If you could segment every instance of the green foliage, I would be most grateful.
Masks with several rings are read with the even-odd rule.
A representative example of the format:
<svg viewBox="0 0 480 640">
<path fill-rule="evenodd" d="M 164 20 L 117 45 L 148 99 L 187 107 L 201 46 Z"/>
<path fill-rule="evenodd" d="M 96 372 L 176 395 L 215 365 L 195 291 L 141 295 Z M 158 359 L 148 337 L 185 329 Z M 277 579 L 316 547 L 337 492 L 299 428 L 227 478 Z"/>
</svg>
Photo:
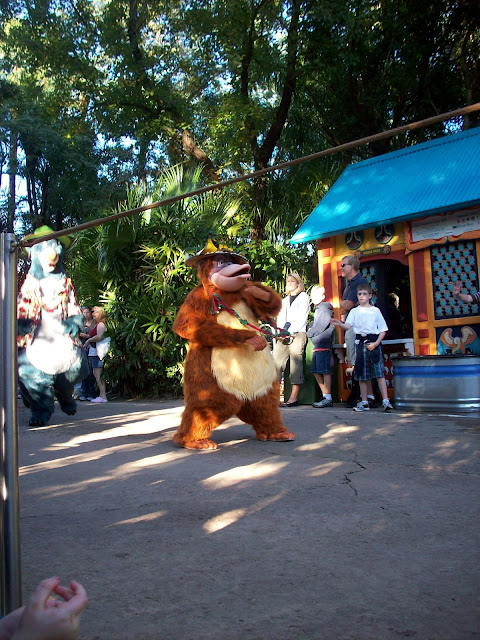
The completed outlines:
<svg viewBox="0 0 480 640">
<path fill-rule="evenodd" d="M 179 308 L 196 283 L 195 271 L 185 266 L 186 253 L 194 253 L 203 247 L 209 234 L 225 237 L 232 248 L 246 255 L 250 261 L 253 278 L 282 290 L 288 271 L 298 271 L 311 283 L 315 281 L 311 247 L 297 247 L 266 240 L 259 244 L 251 242 L 245 229 L 237 235 L 235 228 L 242 213 L 239 201 L 234 194 L 209 192 L 200 196 L 193 197 L 84 232 L 76 237 L 69 259 L 77 296 L 85 304 L 103 304 L 108 315 L 107 328 L 112 337 L 112 348 L 106 363 L 106 374 L 110 383 L 121 393 L 136 396 L 176 395 L 181 393 L 185 344 L 171 330 Z M 176 166 L 161 173 L 156 184 L 150 189 L 144 184 L 128 190 L 127 200 L 115 212 L 138 207 L 195 189 L 201 176 L 201 170 Z"/>
<path fill-rule="evenodd" d="M 468 84 L 470 96 L 477 95 L 480 88 L 467 69 L 472 69 L 472 60 L 467 63 L 461 58 L 478 49 L 480 12 L 478 2 L 459 3 L 448 0 L 433 0 L 427 3 L 418 3 L 413 0 L 374 2 L 370 0 L 359 0 L 353 3 L 328 0 L 322 2 L 309 2 L 304 27 L 316 37 L 308 42 L 304 60 L 304 72 L 299 78 L 298 92 L 304 99 L 296 107 L 315 113 L 313 127 L 321 132 L 331 144 L 339 144 L 430 116 L 435 112 L 446 112 L 465 104 L 465 88 Z M 440 135 L 444 130 L 442 123 L 354 150 L 348 156 L 348 161 L 382 153 Z M 476 29 L 470 28 L 467 46 L 461 31 L 467 31 L 468 16 L 472 24 L 476 19 Z M 322 104 L 322 110 L 317 111 L 313 105 Z M 421 37 L 428 32 L 429 38 Z"/>
<path fill-rule="evenodd" d="M 293 246 L 286 243 L 279 243 L 268 240 L 264 240 L 259 243 L 250 242 L 238 245 L 237 250 L 248 258 L 252 272 L 252 280 L 260 281 L 274 288 L 280 293 L 284 288 L 286 277 L 290 272 L 297 272 L 308 282 L 312 283 L 318 281 L 315 271 L 314 261 L 312 257 L 313 247 L 306 245 L 297 245 Z"/>
<path fill-rule="evenodd" d="M 159 169 L 190 159 L 199 161 L 210 181 L 294 158 L 480 100 L 480 39 L 479 35 L 480 5 L 477 0 L 434 0 L 422 4 L 412 0 L 354 0 L 259 0 L 198 0 L 93 2 L 89 0 L 36 2 L 4 0 L 0 17 L 0 149 L 3 170 L 8 142 L 18 133 L 20 175 L 28 186 L 28 199 L 21 201 L 17 215 L 28 231 L 36 224 L 46 222 L 57 228 L 90 219 L 123 196 L 123 185 L 145 179 L 152 184 Z M 303 193 L 317 171 L 307 166 L 302 172 L 303 181 L 290 179 L 288 195 L 278 189 L 286 181 L 272 177 L 236 186 L 254 240 L 286 238 L 310 211 Z M 331 179 L 351 161 L 437 135 L 446 129 L 440 124 L 336 156 Z M 321 183 L 334 164 L 326 161 Z M 478 115 L 464 119 L 466 124 L 478 123 Z"/>
<path fill-rule="evenodd" d="M 203 196 L 186 200 L 83 232 L 77 236 L 69 258 L 77 294 L 82 303 L 104 304 L 108 315 L 107 327 L 112 336 L 112 349 L 106 365 L 106 374 L 110 382 L 116 385 L 120 392 L 130 395 L 156 396 L 181 392 L 182 366 L 185 354 L 185 346 L 171 330 L 176 313 L 194 284 L 194 274 L 184 263 L 186 250 L 196 250 L 215 226 L 227 223 L 238 207 L 235 198 L 209 193 Z M 177 194 L 192 190 L 198 182 L 200 169 L 186 170 L 179 166 L 163 172 L 153 190 L 149 190 L 144 183 L 128 190 L 127 199 L 115 212 L 138 207 Z"/>
</svg>

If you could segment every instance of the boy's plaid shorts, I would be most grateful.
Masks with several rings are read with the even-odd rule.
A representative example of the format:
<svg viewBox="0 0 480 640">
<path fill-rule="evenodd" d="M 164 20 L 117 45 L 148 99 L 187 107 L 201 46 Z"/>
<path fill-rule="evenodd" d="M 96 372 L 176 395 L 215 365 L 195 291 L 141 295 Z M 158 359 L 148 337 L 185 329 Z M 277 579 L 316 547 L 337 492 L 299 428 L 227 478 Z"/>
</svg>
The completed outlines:
<svg viewBox="0 0 480 640">
<path fill-rule="evenodd" d="M 372 351 L 367 350 L 365 342 L 361 342 L 356 345 L 356 358 L 354 372 L 354 377 L 356 380 L 365 381 L 375 378 L 381 378 L 385 377 L 383 350 L 381 344 Z"/>
</svg>

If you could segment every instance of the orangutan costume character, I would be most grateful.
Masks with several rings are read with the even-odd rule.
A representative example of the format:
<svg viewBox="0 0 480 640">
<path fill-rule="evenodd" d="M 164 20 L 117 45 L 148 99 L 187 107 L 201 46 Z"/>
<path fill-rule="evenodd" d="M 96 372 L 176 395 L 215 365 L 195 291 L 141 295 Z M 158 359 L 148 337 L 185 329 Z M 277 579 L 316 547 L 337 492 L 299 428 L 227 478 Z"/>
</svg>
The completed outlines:
<svg viewBox="0 0 480 640">
<path fill-rule="evenodd" d="M 187 266 L 197 267 L 200 284 L 189 294 L 180 309 L 173 326 L 174 331 L 190 343 L 185 363 L 184 390 L 185 408 L 180 425 L 173 439 L 180 446 L 191 449 L 217 449 L 218 445 L 210 439 L 211 432 L 222 423 L 235 415 L 245 422 L 251 424 L 258 440 L 286 441 L 295 440 L 295 435 L 287 430 L 283 423 L 279 408 L 280 391 L 277 371 L 265 338 L 260 332 L 260 320 L 277 316 L 281 306 L 281 297 L 272 289 L 259 283 L 247 282 L 250 276 L 250 266 L 245 258 L 223 247 L 218 249 L 210 239 L 204 250 L 186 261 Z"/>
</svg>

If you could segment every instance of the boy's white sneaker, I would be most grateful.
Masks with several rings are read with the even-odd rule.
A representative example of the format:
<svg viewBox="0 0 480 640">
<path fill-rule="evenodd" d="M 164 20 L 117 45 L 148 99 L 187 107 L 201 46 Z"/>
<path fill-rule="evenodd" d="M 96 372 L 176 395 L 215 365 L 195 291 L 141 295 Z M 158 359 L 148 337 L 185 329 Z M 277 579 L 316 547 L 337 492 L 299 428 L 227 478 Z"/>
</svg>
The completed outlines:
<svg viewBox="0 0 480 640">
<path fill-rule="evenodd" d="M 383 411 L 389 411 L 393 410 L 393 407 L 388 399 L 384 399 L 382 403 Z"/>
<path fill-rule="evenodd" d="M 370 407 L 368 401 L 365 402 L 361 401 L 357 403 L 358 404 L 354 407 L 353 411 L 360 412 L 365 411 L 369 411 L 370 409 Z"/>
</svg>

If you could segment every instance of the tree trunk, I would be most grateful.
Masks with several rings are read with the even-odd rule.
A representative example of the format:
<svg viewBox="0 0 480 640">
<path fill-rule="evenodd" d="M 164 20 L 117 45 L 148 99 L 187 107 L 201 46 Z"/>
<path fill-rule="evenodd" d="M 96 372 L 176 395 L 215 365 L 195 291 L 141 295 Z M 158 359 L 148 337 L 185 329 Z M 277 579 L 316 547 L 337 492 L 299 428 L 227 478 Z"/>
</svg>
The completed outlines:
<svg viewBox="0 0 480 640">
<path fill-rule="evenodd" d="M 219 182 L 219 176 L 213 163 L 204 151 L 198 147 L 190 131 L 182 126 L 184 119 L 173 104 L 159 95 L 157 86 L 148 75 L 145 68 L 145 61 L 140 39 L 141 29 L 141 21 L 139 15 L 138 0 L 129 0 L 128 33 L 128 38 L 133 59 L 137 86 L 146 90 L 153 98 L 157 117 L 166 112 L 175 123 L 176 131 L 180 131 L 182 149 L 187 155 L 201 164 L 204 173 L 208 179 L 214 182 Z M 178 138 L 172 130 L 169 134 L 174 138 Z"/>
<path fill-rule="evenodd" d="M 257 143 L 257 135 L 251 135 L 251 145 L 254 158 L 254 170 L 260 170 L 268 166 L 286 123 L 291 103 L 295 92 L 297 75 L 298 43 L 298 35 L 301 0 L 292 0 L 291 7 L 291 17 L 287 37 L 287 50 L 285 76 L 281 98 L 274 119 L 260 147 Z M 252 204 L 257 213 L 251 231 L 253 241 L 260 242 L 263 238 L 265 221 L 263 213 L 265 197 L 265 175 L 254 180 Z"/>
<path fill-rule="evenodd" d="M 190 158 L 195 159 L 198 163 L 202 165 L 204 174 L 213 182 L 219 182 L 219 177 L 217 171 L 210 158 L 206 155 L 204 151 L 197 146 L 190 131 L 184 129 L 182 132 L 182 146 L 184 150 Z"/>
<path fill-rule="evenodd" d="M 147 162 L 147 154 L 149 145 L 149 141 L 143 135 L 139 142 L 138 166 L 137 171 L 137 178 L 139 183 L 145 181 L 147 176 L 147 172 L 146 168 Z"/>
</svg>

